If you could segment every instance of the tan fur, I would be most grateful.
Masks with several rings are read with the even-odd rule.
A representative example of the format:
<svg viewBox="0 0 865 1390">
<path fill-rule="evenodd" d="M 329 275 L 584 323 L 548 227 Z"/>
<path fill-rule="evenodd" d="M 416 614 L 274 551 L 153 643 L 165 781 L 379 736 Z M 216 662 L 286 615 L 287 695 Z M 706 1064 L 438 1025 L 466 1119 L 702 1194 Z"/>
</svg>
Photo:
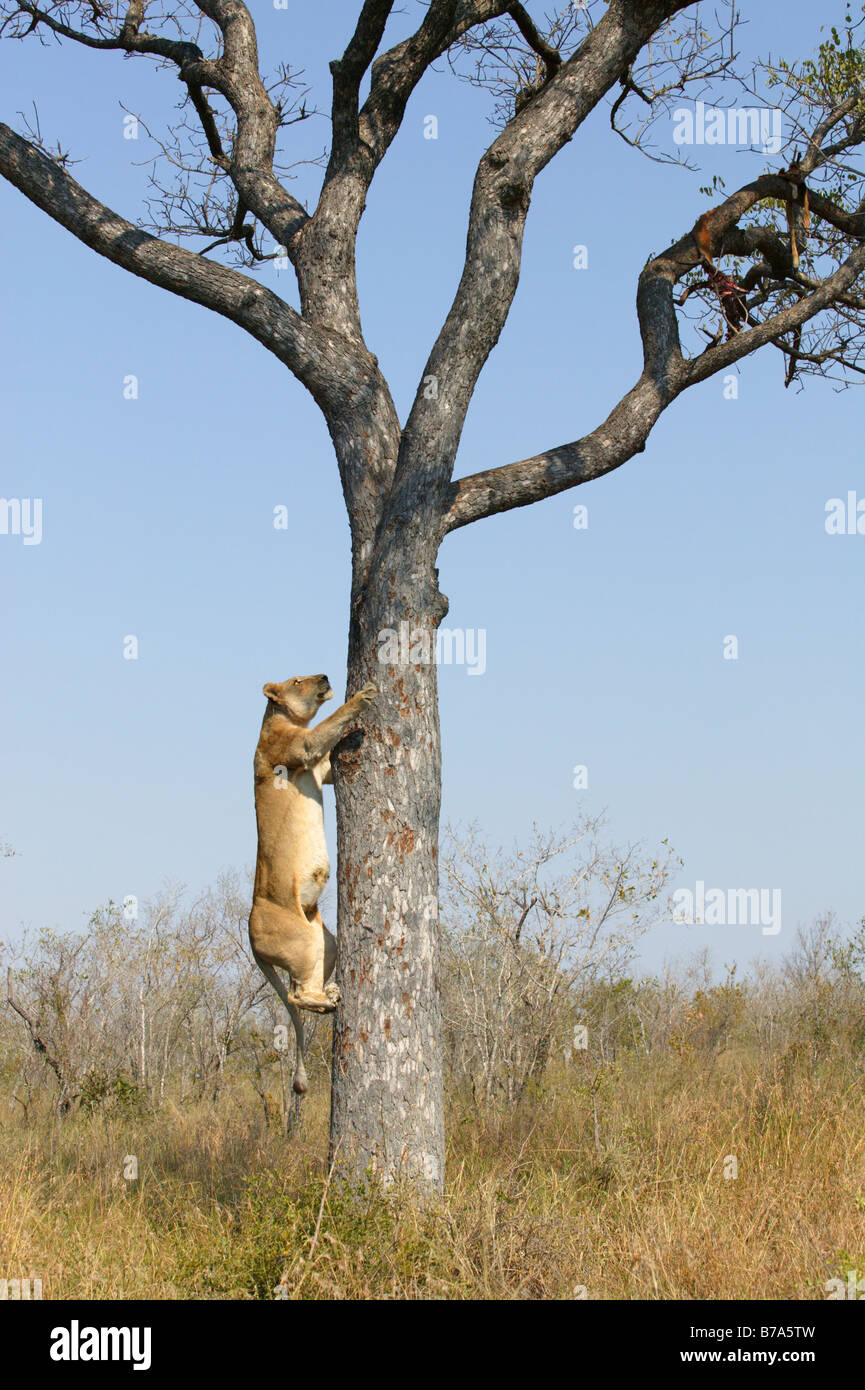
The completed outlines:
<svg viewBox="0 0 865 1390">
<path fill-rule="evenodd" d="M 309 728 L 312 719 L 333 692 L 326 676 L 320 675 L 267 684 L 262 688 L 268 702 L 255 755 L 254 768 L 258 848 L 252 910 L 249 919 L 250 941 L 255 959 L 289 1011 L 297 1040 L 297 1068 L 293 1088 L 302 1094 L 307 1088 L 303 1056 L 303 1029 L 298 1009 L 321 1013 L 333 1011 L 340 1000 L 336 984 L 328 984 L 336 959 L 336 940 L 324 925 L 317 904 L 330 872 L 324 832 L 322 784 L 332 781 L 329 753 L 378 693 L 370 683 L 315 728 Z M 287 991 L 277 969 L 288 972 L 291 987 Z"/>
<path fill-rule="evenodd" d="M 799 269 L 800 254 L 805 245 L 807 235 L 810 230 L 810 209 L 809 192 L 802 173 L 797 151 L 789 168 L 782 172 L 782 176 L 791 181 L 791 197 L 786 206 L 787 225 L 790 238 L 791 258 L 794 271 Z"/>
<path fill-rule="evenodd" d="M 718 209 L 710 209 L 699 217 L 692 230 L 692 235 L 702 258 L 708 265 L 714 268 L 714 263 L 712 255 L 712 242 L 710 226 L 710 220 L 713 214 Z"/>
</svg>

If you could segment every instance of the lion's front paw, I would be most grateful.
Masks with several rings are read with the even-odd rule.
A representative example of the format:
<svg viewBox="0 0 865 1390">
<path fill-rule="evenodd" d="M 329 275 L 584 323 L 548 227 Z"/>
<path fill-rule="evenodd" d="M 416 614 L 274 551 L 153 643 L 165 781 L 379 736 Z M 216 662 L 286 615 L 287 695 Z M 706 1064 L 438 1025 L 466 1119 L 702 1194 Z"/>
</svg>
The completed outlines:
<svg viewBox="0 0 865 1390">
<path fill-rule="evenodd" d="M 378 694 L 378 688 L 373 682 L 367 682 L 357 694 L 356 698 L 359 703 L 364 706 L 370 705 L 374 700 Z"/>
<path fill-rule="evenodd" d="M 335 1006 L 341 1002 L 341 992 L 338 986 L 335 982 L 330 982 L 325 985 L 324 992 Z"/>
</svg>

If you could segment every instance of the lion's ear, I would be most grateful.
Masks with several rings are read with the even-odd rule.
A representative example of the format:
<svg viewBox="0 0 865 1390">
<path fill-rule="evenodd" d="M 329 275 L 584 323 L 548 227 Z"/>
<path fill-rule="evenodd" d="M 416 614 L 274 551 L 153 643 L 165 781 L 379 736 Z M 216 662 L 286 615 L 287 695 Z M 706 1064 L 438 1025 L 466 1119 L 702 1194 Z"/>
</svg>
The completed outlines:
<svg viewBox="0 0 865 1390">
<path fill-rule="evenodd" d="M 266 683 L 263 687 L 263 695 L 269 700 L 277 701 L 279 697 L 280 689 L 278 685 L 274 683 Z"/>
</svg>

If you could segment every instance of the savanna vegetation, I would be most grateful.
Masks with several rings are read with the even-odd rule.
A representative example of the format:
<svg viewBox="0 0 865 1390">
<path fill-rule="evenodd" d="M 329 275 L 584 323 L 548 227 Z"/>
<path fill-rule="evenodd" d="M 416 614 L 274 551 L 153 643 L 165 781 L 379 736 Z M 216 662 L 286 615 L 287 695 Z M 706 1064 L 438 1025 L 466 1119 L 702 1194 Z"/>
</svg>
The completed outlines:
<svg viewBox="0 0 865 1390">
<path fill-rule="evenodd" d="M 329 1023 L 320 1021 L 311 1045 L 311 1093 L 301 1104 L 291 1094 L 293 1040 L 279 1006 L 249 958 L 245 936 L 248 884 L 230 874 L 194 903 L 172 890 L 145 907 L 108 905 L 79 933 L 46 932 L 4 951 L 7 1002 L 0 1012 L 0 1276 L 42 1278 L 44 1298 L 270 1299 L 275 1298 L 825 1298 L 827 1280 L 865 1274 L 865 923 L 851 933 L 826 916 L 801 932 L 783 964 L 713 972 L 708 950 L 642 977 L 632 966 L 637 941 L 664 913 L 672 858 L 605 848 L 598 823 L 586 822 L 568 836 L 539 836 L 522 854 L 492 856 L 473 832 L 450 840 L 445 857 L 442 980 L 448 1086 L 448 1179 L 444 1197 L 420 1202 L 406 1186 L 338 1185 L 327 1171 Z"/>
</svg>

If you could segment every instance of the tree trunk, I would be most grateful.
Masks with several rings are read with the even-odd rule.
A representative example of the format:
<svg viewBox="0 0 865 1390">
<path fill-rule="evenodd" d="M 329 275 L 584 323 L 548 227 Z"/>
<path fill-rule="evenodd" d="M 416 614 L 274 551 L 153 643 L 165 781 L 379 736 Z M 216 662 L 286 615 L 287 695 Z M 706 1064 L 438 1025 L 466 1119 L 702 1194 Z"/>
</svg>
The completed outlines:
<svg viewBox="0 0 865 1390">
<path fill-rule="evenodd" d="M 338 828 L 339 944 L 337 977 L 343 996 L 334 1027 L 331 1127 L 331 1157 L 354 1180 L 368 1174 L 386 1183 L 404 1179 L 438 1192 L 444 1184 L 444 1145 L 438 931 L 438 842 L 441 764 L 434 637 L 448 605 L 438 591 L 434 542 L 414 518 L 414 537 L 395 527 L 401 538 L 355 593 L 349 638 L 348 693 L 373 679 L 381 692 L 364 721 L 363 744 L 339 751 L 335 776 Z"/>
</svg>

